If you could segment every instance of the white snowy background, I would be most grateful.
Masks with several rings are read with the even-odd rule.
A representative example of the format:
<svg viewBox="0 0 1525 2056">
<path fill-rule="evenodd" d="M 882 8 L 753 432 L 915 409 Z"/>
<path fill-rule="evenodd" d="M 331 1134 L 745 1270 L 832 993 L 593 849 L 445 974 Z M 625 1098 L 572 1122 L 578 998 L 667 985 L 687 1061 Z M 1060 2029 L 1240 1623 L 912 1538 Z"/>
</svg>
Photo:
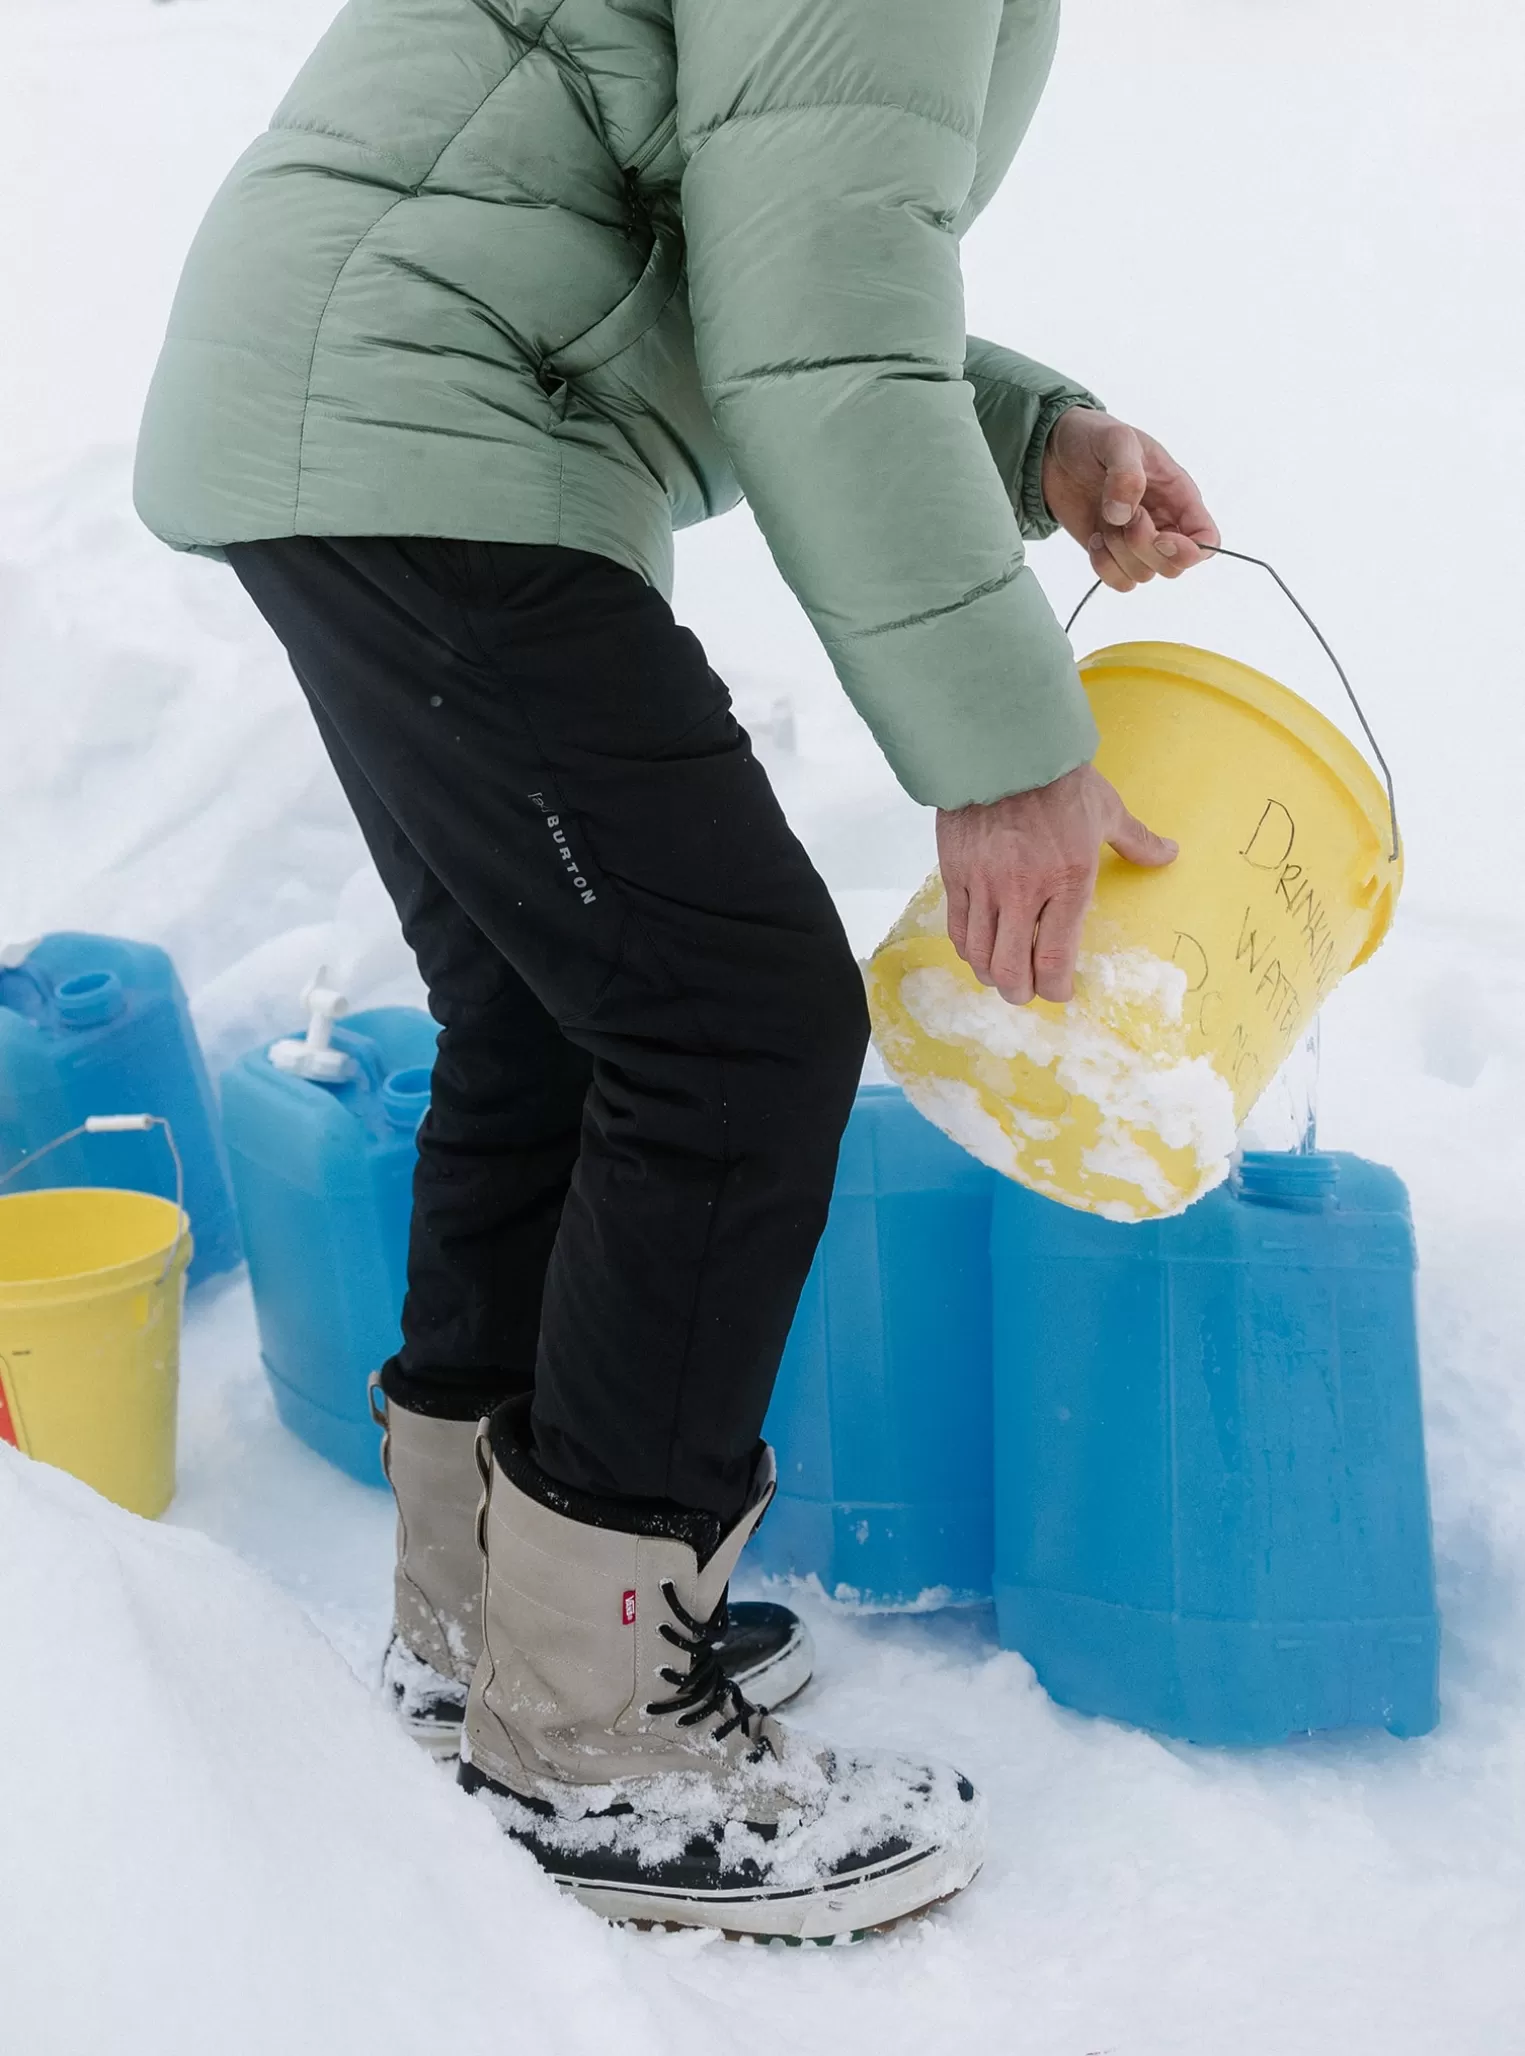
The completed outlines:
<svg viewBox="0 0 1525 2056">
<path fill-rule="evenodd" d="M 1247 1756 L 1180 1748 L 1055 1710 L 981 1615 L 861 1620 L 811 1606 L 823 1660 L 801 1717 L 845 1739 L 938 1747 L 990 1792 L 993 1854 L 979 1885 L 932 1919 L 853 1950 L 799 1953 L 613 1932 L 564 1903 L 388 1722 L 371 1689 L 388 1606 L 389 1504 L 308 1456 L 273 1420 L 241 1284 L 198 1299 L 189 1316 L 179 1499 L 153 1527 L 0 1450 L 0 2048 L 32 2056 L 417 2056 L 417 2052 L 791 2051 L 836 2056 L 1507 2056 L 1525 2046 L 1525 1273 L 1519 1250 L 1525 1127 L 1525 929 L 1518 889 L 1525 738 L 1516 592 L 1525 449 L 1520 251 L 1525 182 L 1525 17 L 1496 0 L 1072 0 L 1055 80 L 1015 175 L 966 246 L 970 325 L 1075 371 L 1189 462 L 1233 545 L 1272 556 L 1345 655 L 1396 770 L 1409 850 L 1409 891 L 1391 942 L 1326 1011 L 1321 1139 L 1395 1164 L 1411 1186 L 1420 1238 L 1428 1422 L 1445 1630 L 1443 1726 L 1425 1742 L 1339 1737 Z M 419 997 L 409 964 L 279 654 L 226 572 L 165 553 L 133 524 L 129 447 L 182 254 L 208 196 L 333 12 L 329 0 L 0 0 L 0 943 L 66 924 L 158 940 L 174 952 L 217 1064 L 292 1019 L 296 992 L 325 958 L 359 1002 Z M 865 948 L 930 865 L 929 824 L 885 772 L 743 513 L 683 542 L 678 602 L 759 731 L 785 801 Z M 1257 572 L 1225 564 L 1126 600 L 1098 599 L 1083 643 L 1137 631 L 1207 643 L 1271 670 L 1344 719 L 1315 649 Z M 1081 555 L 1061 539 L 1034 553 L 1058 605 L 1087 582 Z"/>
</svg>

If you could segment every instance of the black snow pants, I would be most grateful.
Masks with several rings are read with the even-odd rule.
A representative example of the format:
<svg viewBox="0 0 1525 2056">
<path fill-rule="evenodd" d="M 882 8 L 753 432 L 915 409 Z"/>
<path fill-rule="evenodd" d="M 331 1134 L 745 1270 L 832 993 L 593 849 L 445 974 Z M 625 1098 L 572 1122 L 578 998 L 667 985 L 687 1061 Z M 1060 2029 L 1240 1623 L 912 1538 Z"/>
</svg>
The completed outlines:
<svg viewBox="0 0 1525 2056">
<path fill-rule="evenodd" d="M 792 832 L 700 646 L 638 575 L 598 557 L 561 548 L 428 540 L 288 538 L 229 549 L 238 576 L 286 648 L 426 983 L 441 1033 L 430 1108 L 420 1131 L 402 1348 L 382 1380 L 399 1404 L 463 1419 L 531 1390 L 536 1454 L 550 1475 L 594 1495 L 671 1501 L 728 1519 L 740 1510 L 784 1340 L 826 1214 L 838 1149 L 867 1043 L 862 983 L 827 891 Z"/>
</svg>

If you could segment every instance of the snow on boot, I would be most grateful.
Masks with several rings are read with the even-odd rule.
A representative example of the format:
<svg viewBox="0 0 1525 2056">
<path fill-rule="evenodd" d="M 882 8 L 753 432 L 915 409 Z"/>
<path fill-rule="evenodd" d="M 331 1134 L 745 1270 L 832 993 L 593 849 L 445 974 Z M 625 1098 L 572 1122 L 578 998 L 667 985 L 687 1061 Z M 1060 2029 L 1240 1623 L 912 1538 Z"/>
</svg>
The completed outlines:
<svg viewBox="0 0 1525 2056">
<path fill-rule="evenodd" d="M 481 1646 L 482 1557 L 477 1538 L 477 1516 L 483 1489 L 476 1456 L 478 1424 L 422 1415 L 387 1397 L 372 1378 L 372 1406 L 385 1430 L 381 1455 L 398 1507 L 394 1624 L 382 1668 L 383 1689 L 409 1733 L 430 1753 L 445 1758 L 457 1755 L 468 1690 Z M 788 1607 L 768 1602 L 737 1602 L 730 1606 L 716 1649 L 725 1672 L 770 1707 L 798 1694 L 811 1679 L 815 1649 L 808 1629 Z"/>
<path fill-rule="evenodd" d="M 870 1930 L 926 1909 L 970 1883 L 982 1861 L 982 1809 L 968 1780 L 941 1766 L 874 1752 L 839 1752 L 796 1736 L 754 1706 L 724 1673 L 714 1647 L 728 1580 L 775 1487 L 772 1452 L 762 1452 L 747 1509 L 726 1533 L 712 1516 L 588 1498 L 541 1473 L 528 1448 L 528 1406 L 512 1403 L 494 1413 L 482 1453 L 487 1472 L 485 1650 L 469 1695 L 459 1777 L 565 1889 L 608 1919 L 716 1927 L 731 1933 L 823 1940 Z"/>
</svg>

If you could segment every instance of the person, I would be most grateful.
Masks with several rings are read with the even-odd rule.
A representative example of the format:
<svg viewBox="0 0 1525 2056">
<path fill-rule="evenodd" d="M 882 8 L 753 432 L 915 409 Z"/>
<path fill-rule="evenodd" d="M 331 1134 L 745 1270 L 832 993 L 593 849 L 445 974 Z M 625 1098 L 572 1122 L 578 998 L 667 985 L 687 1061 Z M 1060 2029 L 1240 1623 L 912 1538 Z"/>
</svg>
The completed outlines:
<svg viewBox="0 0 1525 2056">
<path fill-rule="evenodd" d="M 775 1485 L 761 1426 L 790 1320 L 822 1226 L 867 1039 L 863 986 L 827 891 L 787 825 L 703 650 L 669 612 L 673 530 L 745 500 L 905 790 L 934 809 L 954 942 L 1011 1002 L 1066 998 L 1102 842 L 1142 865 L 1173 856 L 1090 766 L 1096 739 L 1070 651 L 1023 554 L 1062 523 L 1113 588 L 1184 571 L 1218 538 L 1194 485 L 1169 456 L 1065 376 L 965 333 L 958 241 L 1005 173 L 1040 95 L 1056 40 L 1054 0 L 351 0 L 217 196 L 191 250 L 146 408 L 135 485 L 141 516 L 170 545 L 225 556 L 285 648 L 421 969 L 441 1035 L 418 1159 L 403 1338 L 376 1391 L 398 1511 L 396 1619 L 386 1678 L 414 1728 L 460 1738 L 460 1778 L 561 1883 L 606 1916 L 827 1939 L 914 1913 L 966 1885 L 981 1861 L 980 1804 L 968 1779 L 931 1761 L 809 1742 L 764 1711 L 809 1675 L 804 1633 L 785 1609 L 727 1609 L 728 1581 Z"/>
</svg>

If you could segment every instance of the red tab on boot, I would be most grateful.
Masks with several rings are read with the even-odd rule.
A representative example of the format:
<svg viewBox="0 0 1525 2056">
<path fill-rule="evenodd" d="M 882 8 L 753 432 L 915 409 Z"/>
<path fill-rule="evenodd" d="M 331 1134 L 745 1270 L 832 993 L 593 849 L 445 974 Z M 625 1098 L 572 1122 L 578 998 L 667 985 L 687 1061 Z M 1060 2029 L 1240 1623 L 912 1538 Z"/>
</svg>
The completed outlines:
<svg viewBox="0 0 1525 2056">
<path fill-rule="evenodd" d="M 634 1626 L 636 1619 L 636 1591 L 628 1590 L 623 1593 L 622 1606 L 622 1624 L 626 1626 Z"/>
</svg>

